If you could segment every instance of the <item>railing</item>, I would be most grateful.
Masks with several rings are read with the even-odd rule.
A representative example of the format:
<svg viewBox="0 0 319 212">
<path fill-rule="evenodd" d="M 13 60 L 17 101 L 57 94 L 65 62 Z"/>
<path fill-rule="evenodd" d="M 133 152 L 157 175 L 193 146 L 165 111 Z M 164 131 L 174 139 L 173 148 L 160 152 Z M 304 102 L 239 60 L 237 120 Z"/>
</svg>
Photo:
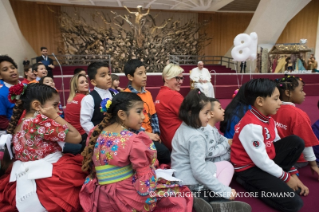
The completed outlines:
<svg viewBox="0 0 319 212">
<path fill-rule="evenodd" d="M 209 56 L 189 55 L 170 55 L 170 63 L 172 63 L 180 65 L 197 65 L 198 60 L 199 61 L 204 61 L 202 62 L 206 65 L 215 65 L 213 64 L 220 65 L 224 65 L 228 68 L 234 68 L 234 66 L 238 67 L 238 62 L 233 61 L 233 58 L 222 56 Z"/>
<path fill-rule="evenodd" d="M 73 66 L 75 65 L 82 66 L 86 66 L 93 62 L 106 62 L 108 63 L 110 68 L 111 68 L 111 56 L 109 55 L 55 55 L 58 60 L 61 64 L 62 65 L 66 66 L 67 65 Z M 37 63 L 36 62 L 36 58 L 31 58 L 31 64 Z M 52 56 L 54 55 L 48 55 L 54 62 L 55 60 L 56 59 Z"/>
</svg>

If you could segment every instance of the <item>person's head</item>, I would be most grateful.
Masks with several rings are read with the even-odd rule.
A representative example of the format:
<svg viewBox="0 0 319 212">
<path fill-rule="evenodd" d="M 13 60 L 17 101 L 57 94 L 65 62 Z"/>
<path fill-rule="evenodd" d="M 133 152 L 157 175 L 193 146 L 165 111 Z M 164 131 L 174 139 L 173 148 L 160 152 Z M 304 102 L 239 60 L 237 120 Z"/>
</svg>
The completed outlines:
<svg viewBox="0 0 319 212">
<path fill-rule="evenodd" d="M 187 95 L 184 99 L 181 105 L 179 113 L 179 118 L 189 126 L 195 128 L 206 127 L 210 118 L 211 104 L 207 96 L 202 92 L 198 89 L 192 89 Z"/>
<path fill-rule="evenodd" d="M 209 101 L 211 102 L 211 109 L 210 113 L 211 117 L 210 121 L 211 120 L 215 123 L 216 123 L 220 122 L 224 120 L 224 110 L 221 105 L 218 99 L 212 98 L 209 97 Z"/>
<path fill-rule="evenodd" d="M 249 108 L 249 105 L 246 100 L 245 95 L 245 89 L 246 83 L 242 85 L 235 96 L 227 106 L 225 110 L 224 121 L 221 121 L 220 126 L 220 131 L 224 133 L 229 131 L 233 120 L 240 120 L 245 114 Z"/>
<path fill-rule="evenodd" d="M 86 75 L 86 71 L 82 68 L 76 68 L 74 71 L 74 75 L 78 74 L 79 73 L 83 75 Z"/>
<path fill-rule="evenodd" d="M 132 86 L 141 87 L 145 87 L 146 85 L 147 78 L 146 74 L 146 70 L 144 64 L 138 59 L 132 59 L 127 62 L 124 67 L 124 71 L 126 76 L 132 85 Z"/>
<path fill-rule="evenodd" d="M 304 83 L 301 78 L 292 76 L 285 75 L 283 78 L 277 79 L 274 81 L 277 83 L 277 87 L 279 90 L 280 94 L 280 98 L 282 101 L 296 103 L 296 104 L 300 104 L 305 100 L 305 96 L 306 94 L 303 89 L 304 85 Z"/>
<path fill-rule="evenodd" d="M 32 68 L 31 66 L 27 66 L 26 68 L 25 66 L 24 73 L 24 78 L 25 78 L 30 81 L 31 81 L 36 79 L 36 75 L 33 73 Z"/>
<path fill-rule="evenodd" d="M 88 67 L 88 74 L 90 81 L 94 87 L 97 87 L 103 89 L 108 89 L 112 86 L 112 82 L 109 69 L 107 64 L 103 62 L 92 62 Z"/>
<path fill-rule="evenodd" d="M 315 57 L 313 57 L 310 59 L 314 62 L 315 61 Z"/>
<path fill-rule="evenodd" d="M 89 85 L 88 81 L 87 76 L 79 73 L 73 76 L 70 81 L 70 92 L 68 100 L 68 102 L 71 102 L 76 94 L 77 93 L 85 94 L 85 95 L 89 93 Z"/>
<path fill-rule="evenodd" d="M 201 60 L 200 62 L 199 60 L 198 65 L 199 70 L 203 69 L 204 64 Z"/>
<path fill-rule="evenodd" d="M 47 72 L 45 65 L 41 63 L 37 63 L 32 65 L 32 69 L 33 73 L 37 76 L 35 77 L 39 77 L 41 78 L 45 76 L 47 76 L 48 73 Z"/>
<path fill-rule="evenodd" d="M 118 88 L 120 83 L 119 76 L 115 74 L 111 74 L 112 82 L 112 88 L 113 86 L 116 90 L 117 86 Z"/>
<path fill-rule="evenodd" d="M 248 104 L 252 105 L 253 106 L 259 110 L 263 115 L 267 116 L 276 114 L 282 103 L 279 97 L 280 95 L 278 88 L 276 87 L 276 83 L 269 79 L 266 78 L 262 79 L 255 79 L 251 80 L 245 85 L 245 89 L 244 94 Z"/>
<path fill-rule="evenodd" d="M 1 79 L 5 82 L 11 84 L 16 84 L 19 80 L 19 76 L 17 68 L 18 68 L 17 65 L 12 58 L 6 55 L 0 55 L 0 79 Z"/>
<path fill-rule="evenodd" d="M 41 53 L 43 56 L 47 56 L 48 54 L 48 49 L 45 47 L 41 47 L 40 50 L 41 48 Z"/>
<path fill-rule="evenodd" d="M 169 64 L 165 66 L 163 71 L 162 73 L 162 77 L 164 82 L 164 86 L 166 86 L 173 90 L 178 91 L 179 93 L 181 85 L 182 84 L 184 79 L 183 75 L 183 71 L 185 71 L 178 65 L 173 64 Z"/>
<path fill-rule="evenodd" d="M 111 104 L 107 110 L 106 116 L 100 124 L 96 126 L 89 140 L 88 146 L 83 150 L 82 154 L 84 157 L 82 168 L 83 171 L 91 170 L 91 164 L 92 159 L 93 149 L 96 143 L 98 137 L 103 129 L 108 125 L 116 123 L 128 129 L 139 130 L 142 124 L 144 118 L 143 109 L 143 102 L 141 98 L 136 94 L 128 92 L 121 92 L 114 96 Z"/>
<path fill-rule="evenodd" d="M 55 84 L 53 78 L 50 76 L 46 76 L 42 77 L 39 81 L 39 84 L 44 84 L 50 86 L 50 87 L 55 88 Z"/>
</svg>

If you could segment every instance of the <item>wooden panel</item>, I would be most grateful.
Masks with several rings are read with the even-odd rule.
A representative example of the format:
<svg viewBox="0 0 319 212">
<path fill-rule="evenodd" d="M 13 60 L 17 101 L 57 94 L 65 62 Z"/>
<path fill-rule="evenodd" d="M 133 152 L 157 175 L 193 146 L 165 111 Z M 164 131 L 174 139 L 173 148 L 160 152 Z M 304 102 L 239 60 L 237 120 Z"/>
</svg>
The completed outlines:
<svg viewBox="0 0 319 212">
<path fill-rule="evenodd" d="M 302 9 L 294 18 L 290 20 L 277 41 L 277 43 L 299 43 L 300 39 L 307 39 L 307 46 L 310 48 L 315 48 L 316 43 L 318 19 L 319 11 L 319 0 L 312 0 L 309 4 Z"/>
<path fill-rule="evenodd" d="M 218 56 L 225 55 L 229 49 L 233 46 L 233 40 L 237 34 L 244 32 L 248 26 L 253 16 L 253 13 L 216 13 L 212 14 L 200 13 L 199 12 L 198 17 L 199 22 L 206 20 L 212 20 L 206 27 L 207 33 L 213 37 L 213 39 L 209 45 L 205 46 L 201 54 Z"/>
<path fill-rule="evenodd" d="M 57 19 L 56 17 L 60 10 L 60 6 L 50 6 L 38 4 L 35 2 L 30 2 L 10 0 L 11 5 L 21 31 L 23 35 L 37 54 L 40 55 L 40 48 L 43 46 L 47 47 L 50 55 L 53 52 L 57 53 L 57 49 L 60 36 L 61 36 L 59 28 Z"/>
</svg>

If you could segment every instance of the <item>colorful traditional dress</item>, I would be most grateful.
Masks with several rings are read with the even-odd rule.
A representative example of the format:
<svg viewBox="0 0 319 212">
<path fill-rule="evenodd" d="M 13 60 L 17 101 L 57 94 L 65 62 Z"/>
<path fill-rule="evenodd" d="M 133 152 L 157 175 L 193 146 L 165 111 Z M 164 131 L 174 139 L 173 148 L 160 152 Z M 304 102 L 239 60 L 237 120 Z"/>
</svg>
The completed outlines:
<svg viewBox="0 0 319 212">
<path fill-rule="evenodd" d="M 183 194 L 189 191 L 187 187 L 182 187 L 175 183 L 163 180 L 159 183 L 156 178 L 155 170 L 154 163 L 155 165 L 157 155 L 155 145 L 143 131 L 137 135 L 129 131 L 125 130 L 120 133 L 116 133 L 103 131 L 97 139 L 92 158 L 97 176 L 93 178 L 87 177 L 80 193 L 80 202 L 84 210 L 92 212 L 100 211 L 109 212 L 122 211 L 120 212 L 145 211 L 192 211 L 192 207 L 193 201 L 191 196 L 185 197 L 170 197 L 160 198 L 169 192 Z"/>
<path fill-rule="evenodd" d="M 21 126 L 21 130 L 13 135 L 13 145 L 15 153 L 15 161 L 12 167 L 8 168 L 5 175 L 0 178 L 0 211 L 31 211 L 25 208 L 33 208 L 33 212 L 40 211 L 44 209 L 37 209 L 33 202 L 48 211 L 81 211 L 78 195 L 87 174 L 81 170 L 83 157 L 80 155 L 74 156 L 70 154 L 66 154 L 62 156 L 61 148 L 56 141 L 64 141 L 68 130 L 67 125 L 63 126 L 43 115 L 40 114 L 33 118 L 23 120 Z M 20 189 L 21 183 L 24 183 Z M 21 196 L 22 198 L 16 198 Z"/>
</svg>

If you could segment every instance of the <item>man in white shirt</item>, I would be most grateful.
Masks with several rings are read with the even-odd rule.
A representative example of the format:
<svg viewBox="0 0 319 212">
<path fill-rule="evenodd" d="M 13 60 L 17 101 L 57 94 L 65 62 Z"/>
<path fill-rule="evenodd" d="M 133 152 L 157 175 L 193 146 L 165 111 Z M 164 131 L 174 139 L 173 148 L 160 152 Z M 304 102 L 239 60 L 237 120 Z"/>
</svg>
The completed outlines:
<svg viewBox="0 0 319 212">
<path fill-rule="evenodd" d="M 193 69 L 192 70 L 190 76 L 191 79 L 194 83 L 194 87 L 199 89 L 208 97 L 216 98 L 215 97 L 214 90 L 213 86 L 211 82 L 211 75 L 207 68 L 203 68 L 204 64 L 202 61 L 199 61 L 198 63 L 198 67 Z"/>
</svg>

